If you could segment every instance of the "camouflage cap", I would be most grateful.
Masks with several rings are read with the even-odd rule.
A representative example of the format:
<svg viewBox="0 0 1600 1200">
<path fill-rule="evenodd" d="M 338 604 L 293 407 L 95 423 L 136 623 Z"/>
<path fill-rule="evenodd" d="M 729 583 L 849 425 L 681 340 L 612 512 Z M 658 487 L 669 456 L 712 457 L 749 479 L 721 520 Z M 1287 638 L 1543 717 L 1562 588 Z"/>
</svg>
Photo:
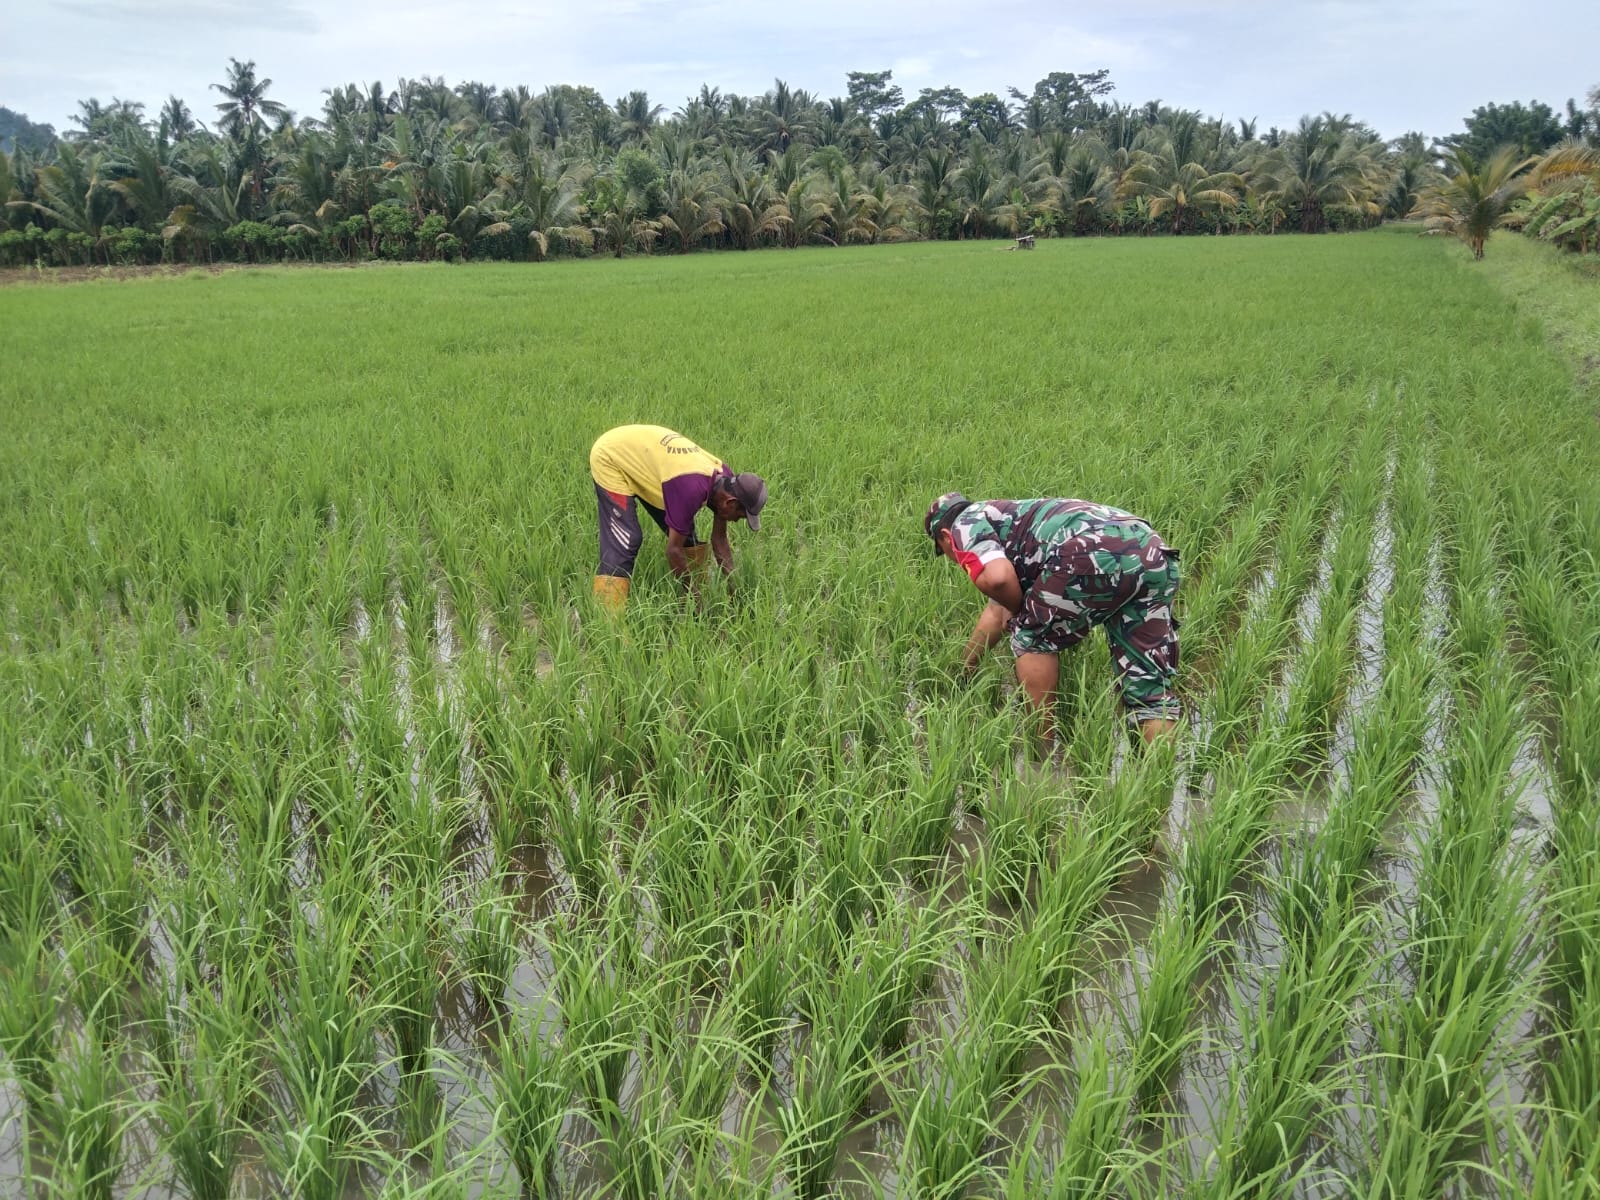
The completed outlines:
<svg viewBox="0 0 1600 1200">
<path fill-rule="evenodd" d="M 934 554 L 940 554 L 936 536 L 939 530 L 948 528 L 972 502 L 962 492 L 947 492 L 939 497 L 929 506 L 923 523 L 925 531 L 934 542 Z"/>
</svg>

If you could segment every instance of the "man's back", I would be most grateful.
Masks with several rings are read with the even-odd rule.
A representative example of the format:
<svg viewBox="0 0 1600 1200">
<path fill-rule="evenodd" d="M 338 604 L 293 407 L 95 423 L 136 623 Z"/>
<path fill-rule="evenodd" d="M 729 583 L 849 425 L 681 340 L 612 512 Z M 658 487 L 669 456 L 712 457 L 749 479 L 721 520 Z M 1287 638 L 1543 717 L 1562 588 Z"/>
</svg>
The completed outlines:
<svg viewBox="0 0 1600 1200">
<path fill-rule="evenodd" d="M 663 489 L 668 481 L 680 476 L 693 475 L 709 478 L 723 470 L 721 460 L 705 451 L 685 436 L 665 427 L 654 425 L 626 425 L 609 430 L 596 441 L 591 451 L 591 469 L 596 481 L 608 490 L 638 496 L 657 509 L 668 508 Z"/>
</svg>

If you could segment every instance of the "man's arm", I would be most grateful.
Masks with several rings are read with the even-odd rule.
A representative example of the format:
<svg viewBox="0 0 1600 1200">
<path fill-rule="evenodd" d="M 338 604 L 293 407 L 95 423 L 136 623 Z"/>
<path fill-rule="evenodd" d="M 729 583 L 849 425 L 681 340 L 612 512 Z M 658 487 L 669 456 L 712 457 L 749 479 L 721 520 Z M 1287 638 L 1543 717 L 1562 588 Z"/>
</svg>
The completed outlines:
<svg viewBox="0 0 1600 1200">
<path fill-rule="evenodd" d="M 727 522 L 718 514 L 714 517 L 710 541 L 712 551 L 725 576 L 731 574 L 733 570 L 731 547 L 727 534 Z"/>
<path fill-rule="evenodd" d="M 975 586 L 990 599 L 980 616 L 966 645 L 963 657 L 964 670 L 969 674 L 977 669 L 983 654 L 1003 639 L 1008 621 L 1021 606 L 1022 598 L 1020 583 L 1013 565 L 1004 557 L 998 557 L 984 565 L 974 580 Z"/>
<path fill-rule="evenodd" d="M 687 544 L 687 536 L 675 529 L 668 528 L 666 555 L 669 567 L 675 577 L 682 581 L 686 586 L 690 584 L 689 564 L 686 552 Z"/>
<path fill-rule="evenodd" d="M 1003 607 L 1009 617 L 1019 611 L 1022 605 L 1022 590 L 1015 568 L 1007 558 L 996 557 L 984 565 L 974 580 L 976 587 L 993 602 Z"/>
<path fill-rule="evenodd" d="M 1010 614 L 1000 603 L 991 600 L 983 610 L 963 651 L 963 670 L 967 675 L 976 671 L 983 655 L 1003 638 Z"/>
</svg>

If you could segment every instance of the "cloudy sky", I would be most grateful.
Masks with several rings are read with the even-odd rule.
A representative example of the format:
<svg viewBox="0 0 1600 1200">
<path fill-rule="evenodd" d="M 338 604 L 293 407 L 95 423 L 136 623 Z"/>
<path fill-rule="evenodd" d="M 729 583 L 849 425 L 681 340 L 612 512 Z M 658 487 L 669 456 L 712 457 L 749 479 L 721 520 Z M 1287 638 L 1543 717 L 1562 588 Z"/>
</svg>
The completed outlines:
<svg viewBox="0 0 1600 1200">
<path fill-rule="evenodd" d="M 890 69 L 909 100 L 922 87 L 954 85 L 970 94 L 1031 86 L 1050 71 L 1108 68 L 1121 101 L 1151 100 L 1284 127 L 1310 111 L 1350 112 L 1390 137 L 1415 128 L 1435 137 L 1456 131 L 1473 108 L 1488 101 L 1542 100 L 1556 107 L 1600 83 L 1600 0 L 1547 0 L 1516 6 L 1496 0 L 1145 0 L 1134 3 L 981 4 L 966 0 L 788 0 L 570 0 L 566 3 L 386 0 L 113 0 L 19 0 L 0 5 L 0 104 L 65 130 L 81 98 L 140 100 L 151 114 L 173 93 L 208 120 L 230 56 L 255 60 L 274 97 L 301 114 L 316 113 L 329 86 L 430 75 L 508 85 L 589 84 L 611 100 L 636 87 L 672 111 L 706 82 L 727 92 L 760 94 L 778 78 L 822 97 L 844 94 L 846 71 Z"/>
</svg>

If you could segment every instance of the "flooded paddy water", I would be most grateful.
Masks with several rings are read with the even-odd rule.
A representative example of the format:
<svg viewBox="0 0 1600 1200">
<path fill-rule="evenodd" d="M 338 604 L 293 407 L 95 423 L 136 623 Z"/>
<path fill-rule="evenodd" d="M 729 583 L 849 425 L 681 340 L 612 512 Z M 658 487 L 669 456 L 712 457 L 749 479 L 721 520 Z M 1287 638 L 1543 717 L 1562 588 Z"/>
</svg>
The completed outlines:
<svg viewBox="0 0 1600 1200">
<path fill-rule="evenodd" d="M 493 1075 L 506 1031 L 517 1028 L 558 1048 L 564 1037 L 562 986 L 545 937 L 598 919 L 555 844 L 497 830 L 496 773 L 478 764 L 485 747 L 466 716 L 462 673 L 468 661 L 509 690 L 507 639 L 480 616 L 469 643 L 443 591 L 437 592 L 421 671 L 398 595 L 379 624 L 356 597 L 346 641 L 344 723 L 356 727 L 362 702 L 363 662 L 386 659 L 403 796 L 427 804 L 438 783 L 417 724 L 419 698 L 443 707 L 455 747 L 451 789 L 467 811 L 439 852 L 462 906 L 496 880 L 510 924 L 506 975 L 497 995 L 461 974 L 446 928 L 435 932 L 430 960 L 442 974 L 430 1023 L 442 1143 L 478 1161 L 461 1182 L 466 1195 L 492 1195 L 516 1186 L 516 1172 L 497 1147 L 505 1110 L 495 1102 Z M 1220 921 L 1195 928 L 1210 941 L 1194 959 L 1184 1049 L 1146 1116 L 1130 1108 L 1123 1140 L 1145 1157 L 1135 1176 L 1155 1181 L 1207 1177 L 1226 1153 L 1239 1062 L 1254 1053 L 1250 1020 L 1284 964 L 1278 891 L 1286 860 L 1314 848 L 1333 807 L 1348 800 L 1358 750 L 1383 696 L 1384 611 L 1393 541 L 1380 508 L 1369 567 L 1351 625 L 1339 707 L 1320 759 L 1276 781 L 1268 823 L 1232 866 L 1237 878 Z M 1141 999 L 1153 985 L 1152 939 L 1184 915 L 1187 891 L 1175 854 L 1230 802 L 1229 758 L 1216 759 L 1203 777 L 1180 769 L 1142 852 L 1110 875 L 1073 947 L 1071 997 L 1029 1033 L 1030 1048 L 983 1111 L 974 1162 L 1002 1175 L 1019 1144 L 1048 1162 L 1071 1132 L 1076 1065 L 1096 1039 L 1126 1068 L 1142 1027 Z M 912 1035 L 890 1052 L 871 1056 L 870 1077 L 838 1132 L 830 1188 L 841 1195 L 910 1195 L 905 1173 L 928 1169 L 907 1153 L 905 1097 L 945 1085 L 939 1073 L 952 1044 L 971 1036 L 971 959 L 1003 952 L 1009 932 L 1029 920 L 1029 884 L 1004 903 L 972 894 L 973 871 L 1026 828 L 993 827 L 995 797 L 968 781 L 945 797 L 946 847 L 916 873 L 915 896 L 939 910 L 944 946 L 921 995 L 911 995 Z M 1359 902 L 1373 913 L 1372 954 L 1392 964 L 1384 986 L 1405 993 L 1409 913 L 1419 901 L 1415 861 L 1442 804 L 1440 777 L 1452 713 L 1442 699 L 1429 702 L 1428 751 L 1410 766 L 1366 871 Z M 649 902 L 653 798 L 604 773 L 580 781 L 566 773 L 541 803 L 595 809 L 597 852 L 621 892 L 635 891 L 642 958 L 630 985 L 644 995 L 676 969 L 663 952 L 672 932 Z M 1361 1170 L 1364 1132 L 1385 1102 L 1360 1065 L 1376 1054 L 1371 992 L 1354 1004 L 1345 1041 L 1316 1070 L 1337 1076 L 1317 1131 L 1291 1167 L 1294 1195 L 1328 1196 Z M 778 1188 L 793 1162 L 781 1114 L 799 1090 L 794 1055 L 811 1053 L 812 1024 L 790 1009 L 769 1070 L 734 1074 L 712 1138 L 741 1142 L 741 1163 Z M 163 1125 L 136 1112 L 156 1088 L 149 1065 L 132 1052 L 118 1078 L 134 1115 L 122 1132 L 119 1194 L 183 1195 L 163 1154 Z M 1522 736 L 1503 782 L 1518 813 L 1505 848 L 1507 870 L 1533 871 L 1550 826 L 1550 781 L 1539 729 Z M 1043 812 L 1043 836 L 1072 837 L 1060 816 L 1078 809 L 1092 825 L 1095 788 L 1066 747 L 1053 767 L 1017 758 L 988 787 L 1022 786 Z M 608 1193 L 618 1188 L 611 1130 L 576 1102 L 561 1119 L 556 1174 L 562 1194 Z M 393 1155 L 405 1144 L 380 1117 L 397 1106 L 402 1080 L 380 1020 L 361 1094 L 379 1121 L 365 1143 Z M 1529 1100 L 1538 1022 L 1530 1005 L 1504 1033 L 1496 1090 L 1509 1111 Z M 287 880 L 305 896 L 322 876 L 327 816 L 295 804 L 285 844 Z M 270 1153 L 257 1134 L 234 1144 L 235 1195 L 271 1195 L 282 1190 L 281 1153 Z M 4 1169 L 52 1171 L 47 1137 L 28 1151 L 20 1090 L 8 1087 Z M 1326 554 L 1295 610 L 1290 646 L 1311 647 L 1334 569 Z M 619 1098 L 624 1111 L 671 1097 L 645 1078 L 651 1056 L 641 1042 L 626 1046 Z M 153 911 L 138 976 L 159 981 L 183 974 L 175 940 Z M 1292 650 L 1264 694 L 1263 726 L 1285 718 L 1297 685 Z M 916 731 L 909 748 L 929 770 L 928 699 L 908 684 L 903 714 Z M 1278 579 L 1269 563 L 1252 578 L 1241 621 L 1264 620 Z M 153 700 L 146 690 L 119 755 L 148 753 Z M 363 1195 L 379 1181 L 354 1143 L 342 1194 Z M 822 918 L 804 894 L 785 895 L 760 884 L 766 906 L 793 905 L 807 922 Z M 1428 637 L 1448 620 L 1444 586 L 1429 583 Z M 353 735 L 342 758 L 359 792 L 371 787 Z M 563 666 L 543 644 L 532 658 L 535 681 L 546 681 Z M 1118 745 L 1107 765 L 1112 777 L 1139 771 L 1139 758 Z M 1194 707 L 1195 745 L 1209 741 L 1205 700 Z M 872 927 L 876 902 L 863 900 L 852 919 Z M 1110 710 L 1093 700 L 1078 719 L 1105 720 Z M 804 949 L 795 946 L 790 972 L 807 972 Z M 131 1049 L 145 1037 L 136 1020 L 125 1026 Z M 711 980 L 702 1008 L 732 985 Z M 319 923 L 316 900 L 302 901 L 309 926 Z M 270 1072 L 255 1083 L 268 1098 L 276 1091 Z M 860 756 L 852 734 L 839 744 L 848 756 Z M 681 1152 L 665 1158 L 683 1171 Z"/>
</svg>

